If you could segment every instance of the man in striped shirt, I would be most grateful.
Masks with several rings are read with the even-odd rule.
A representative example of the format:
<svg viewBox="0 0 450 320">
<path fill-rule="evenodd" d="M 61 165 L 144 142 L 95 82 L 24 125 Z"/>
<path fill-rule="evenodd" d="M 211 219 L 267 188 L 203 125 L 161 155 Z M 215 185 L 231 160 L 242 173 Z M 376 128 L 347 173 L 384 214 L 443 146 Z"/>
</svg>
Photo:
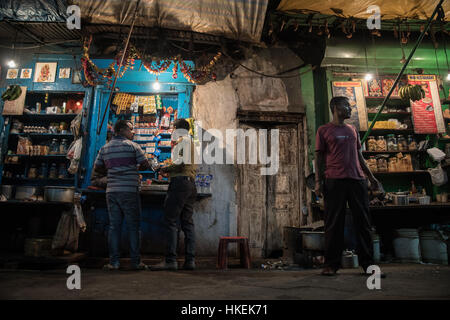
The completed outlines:
<svg viewBox="0 0 450 320">
<path fill-rule="evenodd" d="M 122 222 L 125 217 L 128 229 L 130 245 L 130 255 L 132 268 L 138 270 L 147 269 L 147 266 L 140 261 L 140 216 L 141 210 L 139 190 L 139 170 L 145 170 L 151 166 L 140 146 L 132 141 L 134 134 L 132 123 L 124 120 L 120 120 L 116 122 L 114 129 L 115 136 L 105 145 L 100 150 L 94 165 L 94 172 L 107 172 L 107 183 L 106 196 L 110 223 L 109 227 L 108 242 L 109 247 L 110 263 L 103 267 L 107 270 L 115 270 L 119 269 L 120 235 Z"/>
</svg>

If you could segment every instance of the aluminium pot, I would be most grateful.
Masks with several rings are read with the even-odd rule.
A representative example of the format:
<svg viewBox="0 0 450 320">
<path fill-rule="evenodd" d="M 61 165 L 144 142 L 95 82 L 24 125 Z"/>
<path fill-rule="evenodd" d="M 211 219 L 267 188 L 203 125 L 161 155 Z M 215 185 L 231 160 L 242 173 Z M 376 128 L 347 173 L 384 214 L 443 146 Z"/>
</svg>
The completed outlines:
<svg viewBox="0 0 450 320">
<path fill-rule="evenodd" d="M 16 187 L 15 198 L 17 200 L 37 200 L 37 197 L 41 194 L 41 190 L 37 187 L 33 186 L 18 186 Z"/>
<path fill-rule="evenodd" d="M 7 200 L 11 200 L 12 199 L 13 191 L 14 187 L 11 185 L 2 185 L 1 187 L 1 191 L 0 193 L 5 196 Z"/>
<path fill-rule="evenodd" d="M 73 187 L 48 186 L 44 188 L 44 200 L 48 202 L 62 202 L 73 203 L 74 199 L 75 188 Z"/>
</svg>

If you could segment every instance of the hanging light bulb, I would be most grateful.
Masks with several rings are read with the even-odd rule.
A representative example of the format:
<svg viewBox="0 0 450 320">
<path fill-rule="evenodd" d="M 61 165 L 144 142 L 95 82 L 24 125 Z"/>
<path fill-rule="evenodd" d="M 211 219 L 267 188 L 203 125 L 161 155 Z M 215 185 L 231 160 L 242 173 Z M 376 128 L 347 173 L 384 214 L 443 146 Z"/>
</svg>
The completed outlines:
<svg viewBox="0 0 450 320">
<path fill-rule="evenodd" d="M 365 76 L 365 80 L 368 81 L 372 80 L 373 79 L 373 75 L 371 73 L 367 73 Z"/>
<path fill-rule="evenodd" d="M 9 60 L 11 61 L 8 61 L 7 65 L 11 68 L 15 68 L 17 66 L 14 60 Z"/>
<path fill-rule="evenodd" d="M 153 84 L 153 89 L 155 90 L 159 90 L 161 86 L 160 85 L 159 80 L 158 82 L 158 78 L 156 78 L 156 80 Z"/>
</svg>

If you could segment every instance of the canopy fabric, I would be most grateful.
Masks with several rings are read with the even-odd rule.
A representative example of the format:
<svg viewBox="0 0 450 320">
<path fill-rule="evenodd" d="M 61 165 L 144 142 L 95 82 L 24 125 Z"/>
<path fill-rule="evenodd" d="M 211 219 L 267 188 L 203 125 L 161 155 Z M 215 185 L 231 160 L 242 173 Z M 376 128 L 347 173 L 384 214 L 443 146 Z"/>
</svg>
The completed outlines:
<svg viewBox="0 0 450 320">
<path fill-rule="evenodd" d="M 141 0 L 135 25 L 140 26 L 165 28 L 169 29 L 184 30 L 221 36 L 232 39 L 259 43 L 264 23 L 268 0 L 145 0 Z M 137 0 L 128 1 L 118 0 L 70 0 L 68 4 L 74 4 L 80 6 L 82 18 L 94 24 L 118 24 L 131 25 L 136 6 Z"/>
<path fill-rule="evenodd" d="M 66 1 L 62 0 L 19 0 L 21 1 L 13 0 L 0 0 L 0 21 L 7 19 L 8 20 L 26 22 L 24 21 L 35 22 L 65 22 L 67 17 L 66 10 L 67 10 Z"/>
<path fill-rule="evenodd" d="M 426 20 L 431 16 L 434 9 L 440 0 L 360 0 L 356 1 L 342 0 L 281 0 L 277 10 L 287 12 L 315 12 L 328 15 L 336 15 L 346 17 L 351 17 L 363 19 L 367 19 L 371 14 L 366 12 L 367 8 L 372 5 L 376 5 L 380 7 L 380 11 L 382 20 L 389 20 L 399 18 L 404 18 Z M 445 13 L 445 20 L 450 21 L 450 1 L 444 1 L 442 5 Z M 342 14 L 336 13 L 340 11 L 332 10 L 333 9 L 342 10 Z"/>
</svg>

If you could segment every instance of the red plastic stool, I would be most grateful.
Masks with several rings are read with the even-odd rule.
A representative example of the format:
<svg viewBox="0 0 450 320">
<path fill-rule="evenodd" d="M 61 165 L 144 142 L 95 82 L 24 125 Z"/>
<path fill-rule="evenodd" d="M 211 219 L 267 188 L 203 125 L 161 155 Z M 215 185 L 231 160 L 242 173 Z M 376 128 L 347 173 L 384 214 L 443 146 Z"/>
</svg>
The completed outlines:
<svg viewBox="0 0 450 320">
<path fill-rule="evenodd" d="M 240 249 L 240 257 L 241 267 L 249 269 L 251 268 L 250 251 L 249 252 L 248 238 L 244 237 L 220 237 L 218 253 L 218 257 L 217 268 L 222 269 L 227 269 L 227 261 L 228 243 L 234 242 L 239 243 Z"/>
</svg>

